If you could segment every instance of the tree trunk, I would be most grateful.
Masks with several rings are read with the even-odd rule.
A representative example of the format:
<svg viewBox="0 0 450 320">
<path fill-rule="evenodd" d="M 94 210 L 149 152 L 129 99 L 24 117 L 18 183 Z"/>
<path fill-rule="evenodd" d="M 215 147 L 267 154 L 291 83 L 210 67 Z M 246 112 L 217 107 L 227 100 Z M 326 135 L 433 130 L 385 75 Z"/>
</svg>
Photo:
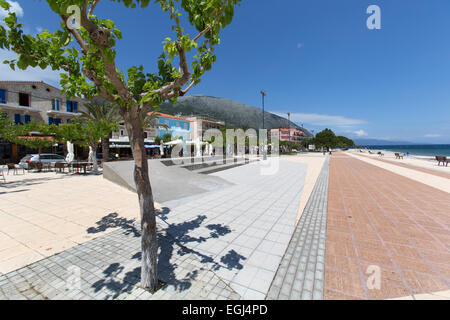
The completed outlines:
<svg viewBox="0 0 450 320">
<path fill-rule="evenodd" d="M 141 228 L 142 235 L 141 238 L 142 260 L 141 277 L 141 284 L 143 288 L 153 291 L 157 290 L 158 286 L 157 269 L 157 255 L 158 247 L 155 211 L 151 186 L 149 177 L 148 162 L 144 142 L 143 129 L 142 131 L 140 116 L 137 111 L 137 107 L 127 109 L 122 112 L 129 137 L 134 160 L 135 161 L 134 178 L 140 206 Z"/>
<path fill-rule="evenodd" d="M 102 153 L 103 157 L 102 162 L 108 162 L 109 160 L 109 137 L 105 137 L 107 138 L 102 138 Z"/>
<path fill-rule="evenodd" d="M 97 148 L 97 144 L 95 144 L 91 145 L 91 146 L 93 153 L 93 171 L 94 173 L 98 173 L 98 163 L 96 153 Z"/>
</svg>

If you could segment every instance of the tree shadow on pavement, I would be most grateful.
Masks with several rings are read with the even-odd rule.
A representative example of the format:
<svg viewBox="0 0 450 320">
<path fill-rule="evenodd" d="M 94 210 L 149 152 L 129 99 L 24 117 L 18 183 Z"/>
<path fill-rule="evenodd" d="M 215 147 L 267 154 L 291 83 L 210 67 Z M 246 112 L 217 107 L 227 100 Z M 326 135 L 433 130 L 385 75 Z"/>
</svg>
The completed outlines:
<svg viewBox="0 0 450 320">
<path fill-rule="evenodd" d="M 136 227 L 136 219 L 127 219 L 123 217 L 120 217 L 118 213 L 111 213 L 106 216 L 102 217 L 99 221 L 96 222 L 97 227 L 91 227 L 86 230 L 88 234 L 93 234 L 103 232 L 108 229 L 115 228 L 119 228 L 123 230 L 126 235 L 132 234 L 136 237 L 140 237 L 140 231 Z"/>
<path fill-rule="evenodd" d="M 196 229 L 200 228 L 207 217 L 203 215 L 199 215 L 194 219 L 176 224 L 165 224 L 164 228 L 158 227 L 158 243 L 159 247 L 158 262 L 158 278 L 165 283 L 162 289 L 171 286 L 177 291 L 181 292 L 189 289 L 202 271 L 212 270 L 216 271 L 222 268 L 239 270 L 244 267 L 240 262 L 246 258 L 232 249 L 221 257 L 215 257 L 188 247 L 191 243 L 203 243 L 211 239 L 217 239 L 231 232 L 230 227 L 219 224 L 212 224 L 203 226 L 210 231 L 210 235 L 196 237 L 189 234 Z M 130 256 L 128 260 L 110 264 L 103 272 L 104 277 L 92 285 L 96 293 L 106 287 L 111 294 L 107 298 L 117 298 L 120 294 L 131 291 L 139 284 L 141 269 L 140 264 L 141 256 L 140 245 L 137 245 L 133 252 L 130 248 Z M 124 236 L 140 237 L 140 231 L 135 226 L 135 221 L 121 218 L 116 214 L 110 214 L 97 222 L 98 228 L 91 228 L 91 233 L 104 231 L 108 228 L 114 228 L 118 227 L 124 230 Z M 167 216 L 170 212 L 170 208 L 163 208 L 156 213 L 160 219 L 167 223 Z M 188 262 L 194 260 L 198 261 L 202 267 Z"/>
</svg>

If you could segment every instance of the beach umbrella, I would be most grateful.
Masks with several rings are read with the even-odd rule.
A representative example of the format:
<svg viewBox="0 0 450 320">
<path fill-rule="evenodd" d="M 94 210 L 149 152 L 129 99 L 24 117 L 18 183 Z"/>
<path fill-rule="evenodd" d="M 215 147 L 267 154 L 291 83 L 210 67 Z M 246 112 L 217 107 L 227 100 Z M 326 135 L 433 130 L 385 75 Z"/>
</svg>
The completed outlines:
<svg viewBox="0 0 450 320">
<path fill-rule="evenodd" d="M 74 145 L 69 141 L 67 141 L 67 149 L 68 153 L 65 160 L 66 160 L 67 163 L 71 163 L 74 159 L 75 158 L 74 149 Z"/>
<path fill-rule="evenodd" d="M 201 150 L 201 146 L 200 139 L 197 137 L 195 141 L 196 155 L 197 157 L 201 157 L 202 155 Z"/>
<path fill-rule="evenodd" d="M 90 145 L 89 147 L 89 151 L 88 162 L 92 163 L 96 162 L 96 161 L 93 149 Z"/>
</svg>

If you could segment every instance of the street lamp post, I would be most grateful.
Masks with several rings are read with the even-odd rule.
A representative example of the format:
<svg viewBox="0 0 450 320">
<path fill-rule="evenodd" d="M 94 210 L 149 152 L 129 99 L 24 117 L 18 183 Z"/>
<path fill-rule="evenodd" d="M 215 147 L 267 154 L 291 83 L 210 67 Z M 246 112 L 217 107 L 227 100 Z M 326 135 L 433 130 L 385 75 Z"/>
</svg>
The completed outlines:
<svg viewBox="0 0 450 320">
<path fill-rule="evenodd" d="M 265 127 L 265 122 L 264 105 L 264 99 L 267 94 L 266 94 L 265 90 L 261 90 L 262 98 L 262 112 L 263 128 L 264 131 Z M 264 143 L 263 148 L 263 160 L 265 160 L 267 159 L 266 152 L 266 147 Z M 263 141 L 265 141 L 264 139 Z"/>
<path fill-rule="evenodd" d="M 291 142 L 291 125 L 290 116 L 290 112 L 287 113 L 288 117 L 289 131 L 289 142 Z"/>
</svg>

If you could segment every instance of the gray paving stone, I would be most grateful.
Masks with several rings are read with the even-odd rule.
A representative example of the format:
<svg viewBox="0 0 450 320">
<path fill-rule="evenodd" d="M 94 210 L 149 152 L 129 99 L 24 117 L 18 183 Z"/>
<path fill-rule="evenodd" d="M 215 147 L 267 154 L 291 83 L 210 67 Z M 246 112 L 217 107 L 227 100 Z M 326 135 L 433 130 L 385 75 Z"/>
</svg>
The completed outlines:
<svg viewBox="0 0 450 320">
<path fill-rule="evenodd" d="M 327 210 L 328 184 L 329 176 L 329 158 L 327 158 L 303 213 L 281 262 L 268 293 L 267 298 L 272 299 L 278 296 L 279 299 L 293 299 L 297 300 L 304 299 L 308 300 L 313 299 L 323 299 L 324 264 Z M 296 269 L 294 285 L 292 283 L 292 270 Z M 293 285 L 295 290 L 291 289 Z M 279 226 L 277 229 L 282 230 Z"/>
</svg>

